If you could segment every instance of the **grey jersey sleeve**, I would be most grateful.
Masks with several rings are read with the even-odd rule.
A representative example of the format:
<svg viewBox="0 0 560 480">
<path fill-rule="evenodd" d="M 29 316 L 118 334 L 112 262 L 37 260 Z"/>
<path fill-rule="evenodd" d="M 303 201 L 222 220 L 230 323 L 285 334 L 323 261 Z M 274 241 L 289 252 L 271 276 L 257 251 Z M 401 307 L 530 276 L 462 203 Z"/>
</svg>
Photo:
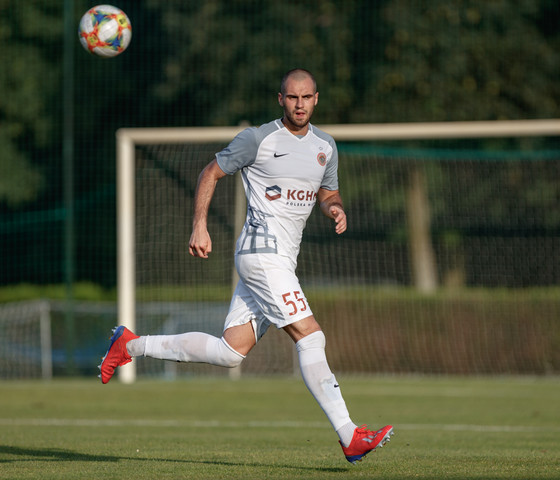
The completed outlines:
<svg viewBox="0 0 560 480">
<path fill-rule="evenodd" d="M 230 143 L 226 148 L 216 154 L 217 163 L 222 170 L 227 174 L 231 175 L 246 166 L 252 165 L 255 161 L 259 145 L 256 136 L 256 128 L 250 127 L 240 132 Z"/>
<path fill-rule="evenodd" d="M 338 153 L 336 144 L 332 138 L 329 142 L 332 148 L 332 154 L 330 159 L 326 166 L 326 168 L 321 187 L 322 188 L 332 191 L 339 189 L 338 180 Z"/>
</svg>

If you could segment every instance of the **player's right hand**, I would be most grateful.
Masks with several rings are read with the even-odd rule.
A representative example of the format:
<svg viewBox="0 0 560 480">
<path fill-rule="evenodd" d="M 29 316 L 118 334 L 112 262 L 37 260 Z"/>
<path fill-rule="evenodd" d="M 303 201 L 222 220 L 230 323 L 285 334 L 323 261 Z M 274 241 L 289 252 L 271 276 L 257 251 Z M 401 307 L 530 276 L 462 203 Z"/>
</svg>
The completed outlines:
<svg viewBox="0 0 560 480">
<path fill-rule="evenodd" d="M 192 256 L 197 257 L 204 258 L 208 258 L 208 254 L 212 252 L 212 242 L 210 236 L 206 229 L 202 232 L 198 232 L 195 230 L 191 235 L 189 243 L 189 252 Z"/>
</svg>

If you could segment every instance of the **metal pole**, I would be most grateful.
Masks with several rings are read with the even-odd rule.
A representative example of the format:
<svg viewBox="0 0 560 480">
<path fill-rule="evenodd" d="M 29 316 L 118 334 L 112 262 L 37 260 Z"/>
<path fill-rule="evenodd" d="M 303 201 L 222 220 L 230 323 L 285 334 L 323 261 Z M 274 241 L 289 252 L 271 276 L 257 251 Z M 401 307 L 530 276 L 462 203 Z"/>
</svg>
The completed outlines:
<svg viewBox="0 0 560 480">
<path fill-rule="evenodd" d="M 136 332 L 136 307 L 135 288 L 136 284 L 135 245 L 135 153 L 133 140 L 120 130 L 116 133 L 117 139 L 117 235 L 118 239 L 117 252 L 118 260 L 117 271 L 118 293 L 118 323 L 125 326 L 131 330 Z M 119 380 L 124 383 L 133 383 L 136 379 L 136 360 L 121 367 L 119 371 Z"/>
<path fill-rule="evenodd" d="M 76 27 L 74 23 L 74 0 L 64 0 L 64 42 L 63 65 L 63 183 L 65 212 L 64 243 L 64 272 L 66 292 L 65 339 L 67 363 L 67 374 L 73 374 L 75 370 L 74 359 L 74 295 L 73 288 L 75 267 L 74 262 L 74 168 L 73 156 L 74 150 L 74 46 L 76 39 Z"/>
<path fill-rule="evenodd" d="M 51 327 L 50 305 L 47 301 L 43 301 L 39 304 L 40 316 L 40 333 L 41 355 L 42 376 L 43 380 L 52 380 L 52 350 Z"/>
</svg>

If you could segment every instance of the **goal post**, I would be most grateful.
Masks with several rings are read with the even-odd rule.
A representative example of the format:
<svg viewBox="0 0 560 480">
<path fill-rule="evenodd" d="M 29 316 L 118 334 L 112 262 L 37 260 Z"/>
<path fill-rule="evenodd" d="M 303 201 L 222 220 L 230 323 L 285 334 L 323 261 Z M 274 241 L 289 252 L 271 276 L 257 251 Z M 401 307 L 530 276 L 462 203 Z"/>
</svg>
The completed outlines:
<svg viewBox="0 0 560 480">
<path fill-rule="evenodd" d="M 190 127 L 186 128 L 123 128 L 116 131 L 117 145 L 117 200 L 118 308 L 119 322 L 132 330 L 136 330 L 136 248 L 135 239 L 136 231 L 135 218 L 136 200 L 135 195 L 136 163 L 136 147 L 143 145 L 169 145 L 221 143 L 225 145 L 245 127 Z M 379 124 L 320 125 L 319 128 L 330 134 L 338 142 L 377 142 L 399 140 L 419 140 L 518 137 L 543 137 L 560 136 L 560 118 L 546 120 L 528 120 L 459 122 Z M 430 267 L 422 264 L 427 257 L 425 253 L 414 259 L 415 253 L 411 251 L 411 264 L 418 263 L 419 277 L 415 283 L 420 290 L 429 291 L 433 289 L 433 282 L 428 278 L 433 272 L 424 276 L 428 279 L 425 284 L 421 277 Z M 126 383 L 134 382 L 136 375 L 136 362 L 132 363 L 120 369 L 120 380 Z M 421 224 L 423 216 L 421 212 L 413 217 L 421 223 L 414 226 L 414 221 L 409 222 L 419 233 L 409 232 L 410 235 L 426 235 L 426 224 Z M 243 196 L 235 195 L 236 203 L 244 201 Z M 244 215 L 238 215 L 238 222 L 244 222 Z M 236 211 L 241 211 L 238 204 Z M 237 224 L 236 231 L 241 227 Z M 183 219 L 188 223 L 190 219 Z"/>
<path fill-rule="evenodd" d="M 127 128 L 119 129 L 116 134 L 117 144 L 117 271 L 118 315 L 119 323 L 136 332 L 136 311 L 135 224 L 135 146 L 146 144 L 187 143 L 200 143 L 220 141 L 228 141 L 241 131 L 240 127 L 223 127 L 219 128 Z M 119 379 L 124 383 L 133 383 L 136 378 L 135 361 L 120 368 Z"/>
</svg>

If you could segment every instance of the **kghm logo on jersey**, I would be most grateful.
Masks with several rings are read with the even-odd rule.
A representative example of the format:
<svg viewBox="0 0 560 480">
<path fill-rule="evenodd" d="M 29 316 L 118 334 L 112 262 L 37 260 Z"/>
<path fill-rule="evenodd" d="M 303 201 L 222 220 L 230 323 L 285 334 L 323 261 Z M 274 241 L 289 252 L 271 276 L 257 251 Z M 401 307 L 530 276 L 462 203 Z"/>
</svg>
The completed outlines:
<svg viewBox="0 0 560 480">
<path fill-rule="evenodd" d="M 301 201 L 314 202 L 317 196 L 317 193 L 313 191 L 296 190 L 288 189 L 287 194 L 287 200 L 297 201 Z"/>
<path fill-rule="evenodd" d="M 274 186 L 268 187 L 266 189 L 265 193 L 265 197 L 270 201 L 276 200 L 280 198 L 281 198 L 281 189 L 279 186 L 275 185 Z"/>
<path fill-rule="evenodd" d="M 325 166 L 327 158 L 326 154 L 322 152 L 318 154 L 317 159 L 318 163 L 322 166 Z"/>
<path fill-rule="evenodd" d="M 317 192 L 310 190 L 298 190 L 289 188 L 286 190 L 285 205 L 293 207 L 308 207 L 314 205 L 317 197 Z M 265 198 L 270 201 L 279 200 L 282 196 L 282 189 L 277 185 L 266 187 L 265 194 Z"/>
</svg>

